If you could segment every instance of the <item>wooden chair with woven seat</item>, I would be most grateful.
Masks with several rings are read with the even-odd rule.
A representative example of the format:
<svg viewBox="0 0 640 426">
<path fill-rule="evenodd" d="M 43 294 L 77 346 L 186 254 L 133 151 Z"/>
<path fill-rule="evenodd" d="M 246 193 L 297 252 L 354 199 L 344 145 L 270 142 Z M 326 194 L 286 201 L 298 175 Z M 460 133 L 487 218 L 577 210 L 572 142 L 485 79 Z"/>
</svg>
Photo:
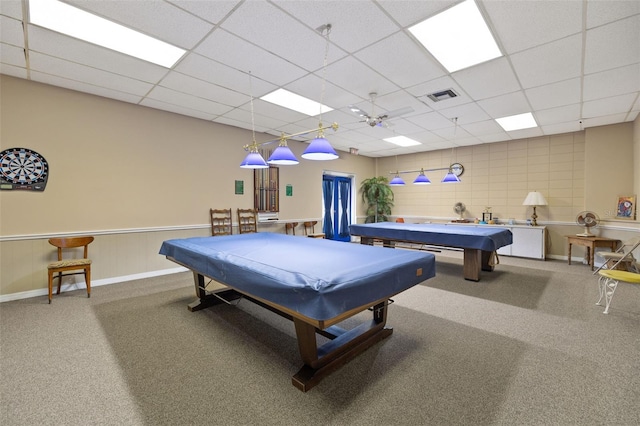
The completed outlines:
<svg viewBox="0 0 640 426">
<path fill-rule="evenodd" d="M 212 232 L 212 236 L 232 235 L 232 209 L 230 208 L 228 209 L 210 209 L 210 213 Z"/>
<path fill-rule="evenodd" d="M 254 233 L 258 232 L 257 225 L 257 211 L 254 209 L 243 209 L 237 208 L 238 222 L 238 228 L 240 234 L 247 233 Z"/>
<path fill-rule="evenodd" d="M 304 227 L 304 231 L 306 236 L 313 238 L 324 238 L 326 234 L 322 233 L 315 233 L 315 226 L 317 223 L 317 221 L 306 221 L 303 223 Z"/>
<path fill-rule="evenodd" d="M 48 264 L 48 299 L 50 304 L 52 300 L 53 279 L 58 278 L 58 285 L 57 294 L 60 294 L 62 281 L 62 277 L 66 276 L 84 274 L 87 291 L 87 297 L 90 297 L 91 287 L 90 288 L 91 272 L 91 265 L 92 261 L 88 258 L 88 245 L 95 240 L 93 236 L 84 236 L 80 237 L 68 237 L 52 238 L 47 241 L 57 248 L 57 255 L 58 261 Z M 81 248 L 79 247 L 83 247 L 83 258 L 63 258 L 63 251 L 67 249 Z M 73 250 L 66 250 L 65 253 L 72 251 Z"/>
</svg>

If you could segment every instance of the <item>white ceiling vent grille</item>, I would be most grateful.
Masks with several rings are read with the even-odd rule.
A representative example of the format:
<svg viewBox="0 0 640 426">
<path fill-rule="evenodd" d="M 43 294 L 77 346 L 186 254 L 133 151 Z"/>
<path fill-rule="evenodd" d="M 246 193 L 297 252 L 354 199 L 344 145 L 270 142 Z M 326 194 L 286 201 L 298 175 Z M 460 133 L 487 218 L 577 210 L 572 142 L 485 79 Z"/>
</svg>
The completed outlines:
<svg viewBox="0 0 640 426">
<path fill-rule="evenodd" d="M 452 90 L 454 89 L 448 89 L 436 92 L 435 92 L 428 95 L 426 96 L 434 102 L 437 102 L 453 98 L 459 96 Z"/>
</svg>

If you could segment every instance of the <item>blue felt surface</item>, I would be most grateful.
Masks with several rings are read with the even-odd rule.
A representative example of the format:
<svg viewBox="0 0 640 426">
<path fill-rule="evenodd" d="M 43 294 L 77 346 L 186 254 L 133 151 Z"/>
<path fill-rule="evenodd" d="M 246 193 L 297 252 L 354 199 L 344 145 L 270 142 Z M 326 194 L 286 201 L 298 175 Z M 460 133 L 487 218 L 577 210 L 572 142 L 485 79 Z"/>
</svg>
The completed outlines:
<svg viewBox="0 0 640 426">
<path fill-rule="evenodd" d="M 163 242 L 159 253 L 172 258 L 197 272 L 251 295 L 267 300 L 316 320 L 328 320 L 354 308 L 389 297 L 435 276 L 435 258 L 431 253 L 389 249 L 350 243 L 264 232 L 260 233 L 170 240 Z"/>
<path fill-rule="evenodd" d="M 512 234 L 510 230 L 489 225 L 483 226 L 448 225 L 436 224 L 417 224 L 386 222 L 365 224 L 351 224 L 350 229 L 351 235 L 383 239 L 397 240 L 420 243 L 462 248 L 478 249 L 486 251 L 494 251 L 501 247 L 512 244 Z"/>
</svg>

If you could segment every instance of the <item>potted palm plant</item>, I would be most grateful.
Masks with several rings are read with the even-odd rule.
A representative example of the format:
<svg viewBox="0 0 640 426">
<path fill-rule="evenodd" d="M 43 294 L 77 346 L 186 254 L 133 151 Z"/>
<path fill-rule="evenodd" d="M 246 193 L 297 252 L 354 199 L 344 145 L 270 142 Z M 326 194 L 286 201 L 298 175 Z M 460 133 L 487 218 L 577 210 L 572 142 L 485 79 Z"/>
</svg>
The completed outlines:
<svg viewBox="0 0 640 426">
<path fill-rule="evenodd" d="M 365 223 L 383 222 L 388 221 L 388 217 L 391 213 L 391 207 L 393 207 L 394 194 L 389 184 L 388 178 L 383 176 L 379 176 L 363 180 L 360 189 L 362 196 L 362 201 L 367 203 L 366 218 Z"/>
</svg>

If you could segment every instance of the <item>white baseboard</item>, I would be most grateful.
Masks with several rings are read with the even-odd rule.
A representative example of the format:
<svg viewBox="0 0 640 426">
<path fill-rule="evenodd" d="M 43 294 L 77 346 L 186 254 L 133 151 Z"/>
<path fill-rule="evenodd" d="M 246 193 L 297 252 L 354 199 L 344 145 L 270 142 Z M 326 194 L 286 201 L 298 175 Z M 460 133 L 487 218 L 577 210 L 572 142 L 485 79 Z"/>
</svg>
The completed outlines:
<svg viewBox="0 0 640 426">
<path fill-rule="evenodd" d="M 141 279 L 173 274 L 188 271 L 184 266 L 162 270 L 109 278 L 92 281 L 91 286 L 94 287 Z M 48 288 L 39 289 L 3 295 L 0 295 L 0 303 L 16 300 L 24 299 L 46 295 L 48 295 Z M 62 284 L 61 292 L 69 291 L 73 290 L 86 289 L 86 283 L 83 281 L 71 284 Z"/>
</svg>

